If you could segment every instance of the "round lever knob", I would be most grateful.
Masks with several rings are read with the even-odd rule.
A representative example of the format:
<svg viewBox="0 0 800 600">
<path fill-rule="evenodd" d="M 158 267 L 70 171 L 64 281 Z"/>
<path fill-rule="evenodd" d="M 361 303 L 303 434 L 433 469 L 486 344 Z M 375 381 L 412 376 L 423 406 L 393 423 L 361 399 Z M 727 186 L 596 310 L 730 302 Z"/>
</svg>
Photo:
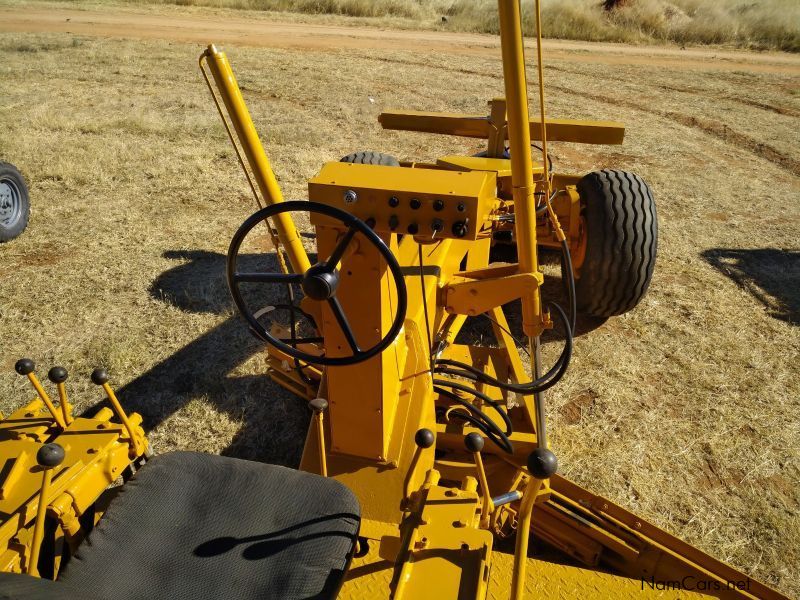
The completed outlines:
<svg viewBox="0 0 800 600">
<path fill-rule="evenodd" d="M 468 451 L 472 453 L 480 452 L 483 448 L 485 443 L 483 437 L 479 434 L 475 432 L 471 432 L 465 436 L 464 440 L 465 446 Z"/>
<path fill-rule="evenodd" d="M 529 456 L 527 462 L 528 469 L 533 476 L 538 479 L 545 479 L 550 477 L 556 473 L 558 469 L 558 462 L 556 456 L 551 450 L 544 448 L 536 448 Z"/>
<path fill-rule="evenodd" d="M 15 367 L 16 372 L 22 375 L 27 375 L 33 372 L 35 368 L 35 363 L 31 359 L 27 358 L 22 358 L 16 362 Z"/>
<path fill-rule="evenodd" d="M 430 429 L 425 428 L 421 428 L 416 432 L 415 437 L 415 443 L 419 448 L 424 449 L 430 448 L 435 442 L 435 437 L 433 433 Z"/>
<path fill-rule="evenodd" d="M 315 413 L 320 413 L 325 411 L 328 407 L 328 402 L 323 398 L 315 398 L 309 402 L 309 405 Z"/>
<path fill-rule="evenodd" d="M 38 451 L 36 456 L 38 465 L 46 469 L 57 467 L 62 463 L 65 457 L 65 452 L 62 446 L 56 443 L 49 443 L 43 445 Z"/>
<path fill-rule="evenodd" d="M 92 372 L 91 377 L 92 382 L 97 385 L 103 385 L 107 383 L 109 379 L 108 373 L 105 369 L 101 368 L 97 368 Z"/>
<path fill-rule="evenodd" d="M 64 382 L 68 379 L 68 374 L 67 370 L 63 367 L 55 366 L 48 371 L 48 376 L 49 380 L 53 383 L 59 384 Z"/>
</svg>

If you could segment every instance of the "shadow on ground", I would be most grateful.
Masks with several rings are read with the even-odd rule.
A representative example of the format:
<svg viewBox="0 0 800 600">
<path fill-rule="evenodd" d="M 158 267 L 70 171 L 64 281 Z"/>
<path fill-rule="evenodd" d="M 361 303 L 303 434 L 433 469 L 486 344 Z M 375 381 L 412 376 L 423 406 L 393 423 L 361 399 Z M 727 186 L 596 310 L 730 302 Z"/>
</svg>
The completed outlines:
<svg viewBox="0 0 800 600">
<path fill-rule="evenodd" d="M 142 413 L 146 429 L 152 429 L 186 404 L 194 397 L 203 397 L 219 410 L 227 412 L 245 424 L 222 454 L 286 465 L 298 465 L 309 417 L 305 403 L 292 395 L 263 375 L 236 376 L 235 372 L 243 363 L 264 350 L 264 344 L 253 336 L 234 310 L 225 279 L 226 257 L 222 254 L 204 251 L 170 252 L 163 254 L 166 258 L 183 261 L 178 265 L 162 273 L 151 286 L 150 293 L 155 298 L 190 312 L 229 315 L 226 319 L 119 390 L 119 395 L 129 409 Z M 244 255 L 239 263 L 248 270 L 279 270 L 274 254 Z M 263 294 L 260 299 L 262 305 L 282 301 L 281 286 L 277 286 L 274 295 Z"/>
<path fill-rule="evenodd" d="M 704 251 L 701 255 L 706 261 L 747 291 L 767 308 L 767 313 L 774 318 L 796 325 L 800 324 L 800 250 L 760 249 L 726 249 L 718 248 Z"/>
</svg>

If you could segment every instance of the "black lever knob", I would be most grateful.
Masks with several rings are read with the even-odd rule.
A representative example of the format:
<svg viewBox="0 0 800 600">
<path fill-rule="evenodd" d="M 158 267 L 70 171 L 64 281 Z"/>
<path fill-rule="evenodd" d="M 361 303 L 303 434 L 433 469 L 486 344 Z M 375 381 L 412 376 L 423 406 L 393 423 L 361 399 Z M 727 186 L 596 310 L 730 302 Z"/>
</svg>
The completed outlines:
<svg viewBox="0 0 800 600">
<path fill-rule="evenodd" d="M 62 463 L 65 457 L 65 452 L 62 446 L 56 443 L 49 443 L 43 445 L 38 451 L 36 456 L 38 465 L 46 469 L 57 467 Z"/>
<path fill-rule="evenodd" d="M 309 402 L 309 405 L 315 413 L 320 413 L 325 411 L 328 407 L 328 402 L 323 398 L 315 398 Z"/>
<path fill-rule="evenodd" d="M 435 437 L 433 433 L 430 429 L 425 428 L 421 428 L 416 432 L 415 437 L 415 442 L 418 447 L 422 449 L 426 449 L 431 447 L 435 441 Z"/>
<path fill-rule="evenodd" d="M 33 372 L 35 368 L 35 363 L 31 359 L 27 358 L 22 358 L 16 362 L 15 367 L 16 372 L 22 375 L 27 375 Z"/>
<path fill-rule="evenodd" d="M 109 381 L 109 377 L 108 372 L 102 368 L 98 368 L 93 371 L 91 375 L 91 379 L 93 383 L 100 386 L 105 384 Z"/>
<path fill-rule="evenodd" d="M 484 446 L 485 442 L 482 436 L 475 432 L 471 432 L 465 436 L 464 441 L 466 449 L 471 453 L 481 452 Z"/>
<path fill-rule="evenodd" d="M 538 479 L 545 479 L 550 477 L 556 473 L 558 469 L 558 462 L 554 453 L 550 450 L 546 448 L 536 448 L 529 456 L 527 462 L 528 469 L 533 476 Z"/>
<path fill-rule="evenodd" d="M 51 382 L 57 384 L 63 383 L 67 380 L 68 376 L 67 370 L 63 367 L 55 366 L 48 371 L 48 377 Z"/>
</svg>

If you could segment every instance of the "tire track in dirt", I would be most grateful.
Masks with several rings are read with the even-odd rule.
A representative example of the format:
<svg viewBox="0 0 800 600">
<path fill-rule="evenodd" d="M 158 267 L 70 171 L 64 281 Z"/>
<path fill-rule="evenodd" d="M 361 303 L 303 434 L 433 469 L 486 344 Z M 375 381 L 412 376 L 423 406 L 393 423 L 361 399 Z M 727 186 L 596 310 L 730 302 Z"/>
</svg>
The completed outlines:
<svg viewBox="0 0 800 600">
<path fill-rule="evenodd" d="M 572 88 L 550 83 L 546 87 L 569 95 L 583 97 L 614 106 L 622 106 L 656 116 L 696 130 L 716 138 L 727 144 L 747 151 L 770 162 L 796 176 L 800 176 L 800 161 L 765 143 L 761 142 L 731 128 L 726 124 L 718 121 L 652 108 L 626 99 L 593 93 L 588 96 Z M 494 79 L 502 79 L 502 75 L 464 68 L 458 68 L 416 61 L 401 60 L 384 57 L 372 57 L 362 56 L 363 60 L 368 60 L 423 67 Z M 528 85 L 536 85 L 535 81 L 528 80 Z"/>
</svg>

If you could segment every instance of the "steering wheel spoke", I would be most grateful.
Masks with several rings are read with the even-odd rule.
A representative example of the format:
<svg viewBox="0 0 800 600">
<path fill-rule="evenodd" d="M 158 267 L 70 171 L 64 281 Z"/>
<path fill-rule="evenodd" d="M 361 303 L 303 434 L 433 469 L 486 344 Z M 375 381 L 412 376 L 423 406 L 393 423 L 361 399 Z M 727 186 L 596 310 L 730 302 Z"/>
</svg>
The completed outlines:
<svg viewBox="0 0 800 600">
<path fill-rule="evenodd" d="M 336 269 L 344 254 L 344 253 L 358 230 L 357 226 L 355 224 L 351 224 L 343 237 L 338 242 L 330 256 L 323 264 L 331 270 Z"/>
<path fill-rule="evenodd" d="M 351 327 L 342 307 L 337 297 L 334 296 L 327 301 L 352 351 L 357 354 L 362 352 L 358 345 Z"/>
</svg>

